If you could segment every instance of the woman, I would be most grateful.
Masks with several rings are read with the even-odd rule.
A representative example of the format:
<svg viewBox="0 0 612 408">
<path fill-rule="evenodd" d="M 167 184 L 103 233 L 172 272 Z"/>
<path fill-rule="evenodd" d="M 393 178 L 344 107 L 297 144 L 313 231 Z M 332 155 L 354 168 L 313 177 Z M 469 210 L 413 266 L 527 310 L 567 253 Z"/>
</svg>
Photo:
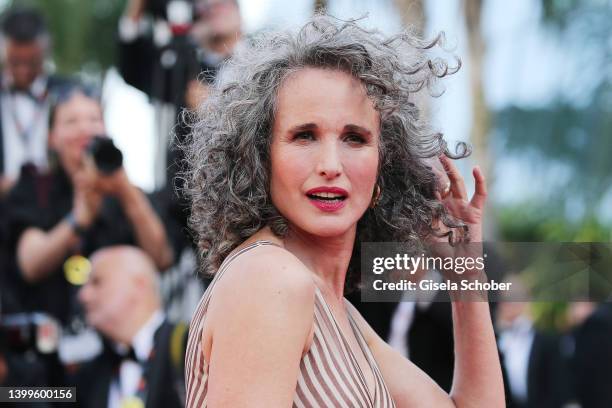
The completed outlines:
<svg viewBox="0 0 612 408">
<path fill-rule="evenodd" d="M 354 284 L 361 241 L 400 241 L 416 247 L 424 241 L 451 237 L 468 238 L 463 232 L 467 229 L 473 241 L 481 242 L 481 221 L 486 192 L 483 174 L 475 167 L 476 195 L 468 202 L 462 178 L 448 157 L 456 157 L 449 152 L 440 134 L 429 133 L 414 103 L 414 94 L 451 70 L 445 64 L 429 62 L 422 50 L 436 45 L 420 42 L 406 33 L 392 38 L 363 30 L 353 22 L 338 23 L 325 16 L 317 16 L 297 34 L 263 35 L 235 54 L 210 98 L 203 104 L 190 149 L 192 217 L 207 271 L 217 273 L 196 311 L 191 326 L 186 361 L 187 407 L 293 406 L 304 407 L 499 407 L 504 405 L 503 384 L 487 303 L 453 303 L 457 359 L 453 390 L 449 396 L 413 364 L 391 349 L 343 297 L 345 286 Z M 424 159 L 440 155 L 451 183 L 448 191 L 439 192 L 437 178 Z"/>
<path fill-rule="evenodd" d="M 64 323 L 69 323 L 76 306 L 75 284 L 81 284 L 86 277 L 85 257 L 97 249 L 114 244 L 137 244 L 153 258 L 160 269 L 168 267 L 173 258 L 163 226 L 144 193 L 131 183 L 122 166 L 107 176 L 96 170 L 91 158 L 85 151 L 95 135 L 104 135 L 105 129 L 101 104 L 92 90 L 71 84 L 57 93 L 49 117 L 49 147 L 53 151 L 55 162 L 47 173 L 39 173 L 33 169 L 25 168 L 8 200 L 11 240 L 15 245 L 18 268 L 22 278 L 26 310 L 47 312 Z M 73 256 L 73 267 L 64 262 Z"/>
</svg>

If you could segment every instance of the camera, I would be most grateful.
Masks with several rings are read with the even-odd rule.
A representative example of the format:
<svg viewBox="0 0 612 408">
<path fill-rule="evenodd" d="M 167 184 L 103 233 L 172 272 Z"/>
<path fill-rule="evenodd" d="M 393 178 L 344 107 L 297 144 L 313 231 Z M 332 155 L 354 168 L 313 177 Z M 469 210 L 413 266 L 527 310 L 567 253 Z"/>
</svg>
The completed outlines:
<svg viewBox="0 0 612 408">
<path fill-rule="evenodd" d="M 123 156 L 121 152 L 114 144 L 110 137 L 103 135 L 98 135 L 93 137 L 87 148 L 87 152 L 91 156 L 98 171 L 105 175 L 109 175 L 119 169 L 123 164 Z"/>
</svg>

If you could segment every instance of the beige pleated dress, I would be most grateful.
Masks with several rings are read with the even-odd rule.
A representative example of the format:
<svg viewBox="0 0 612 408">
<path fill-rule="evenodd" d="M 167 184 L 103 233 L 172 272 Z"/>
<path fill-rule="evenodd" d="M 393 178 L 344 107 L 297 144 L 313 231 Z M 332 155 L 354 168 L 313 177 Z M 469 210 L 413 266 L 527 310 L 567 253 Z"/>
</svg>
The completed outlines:
<svg viewBox="0 0 612 408">
<path fill-rule="evenodd" d="M 314 334 L 311 346 L 301 359 L 298 380 L 293 400 L 293 407 L 306 408 L 332 407 L 351 408 L 390 408 L 395 406 L 372 354 L 356 323 L 349 314 L 350 325 L 375 377 L 375 385 L 373 390 L 368 390 L 364 376 L 350 347 L 323 296 L 319 288 L 315 286 L 314 325 Z M 215 286 L 233 259 L 247 251 L 261 245 L 276 245 L 269 241 L 257 241 L 234 253 L 224 261 L 202 298 L 196 310 L 190 326 L 190 334 L 186 352 L 186 364 L 187 408 L 202 408 L 207 407 L 208 368 L 201 345 L 202 332 L 208 306 Z"/>
</svg>

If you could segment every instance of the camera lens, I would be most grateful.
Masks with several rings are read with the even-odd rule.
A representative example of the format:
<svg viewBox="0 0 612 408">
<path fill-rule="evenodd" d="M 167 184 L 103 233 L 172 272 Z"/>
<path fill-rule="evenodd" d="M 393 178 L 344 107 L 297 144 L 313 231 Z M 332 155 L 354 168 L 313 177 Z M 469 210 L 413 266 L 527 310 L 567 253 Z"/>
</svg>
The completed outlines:
<svg viewBox="0 0 612 408">
<path fill-rule="evenodd" d="M 96 168 L 102 173 L 108 175 L 114 172 L 122 166 L 123 156 L 121 152 L 114 144 L 111 138 L 100 135 L 94 137 L 90 143 L 87 150 L 92 157 Z"/>
</svg>

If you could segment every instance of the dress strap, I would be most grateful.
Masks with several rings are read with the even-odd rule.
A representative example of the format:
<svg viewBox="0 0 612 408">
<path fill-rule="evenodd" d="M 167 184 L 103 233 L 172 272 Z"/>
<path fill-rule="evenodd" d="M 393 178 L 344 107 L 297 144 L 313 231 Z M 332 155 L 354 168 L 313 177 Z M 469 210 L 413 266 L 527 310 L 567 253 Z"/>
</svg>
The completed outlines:
<svg viewBox="0 0 612 408">
<path fill-rule="evenodd" d="M 259 246 L 270 245 L 281 247 L 281 246 L 271 241 L 267 240 L 258 240 L 231 254 L 227 257 L 225 259 L 220 266 L 216 274 L 218 274 L 225 270 L 233 260 L 234 260 L 239 256 L 244 253 Z"/>
</svg>

